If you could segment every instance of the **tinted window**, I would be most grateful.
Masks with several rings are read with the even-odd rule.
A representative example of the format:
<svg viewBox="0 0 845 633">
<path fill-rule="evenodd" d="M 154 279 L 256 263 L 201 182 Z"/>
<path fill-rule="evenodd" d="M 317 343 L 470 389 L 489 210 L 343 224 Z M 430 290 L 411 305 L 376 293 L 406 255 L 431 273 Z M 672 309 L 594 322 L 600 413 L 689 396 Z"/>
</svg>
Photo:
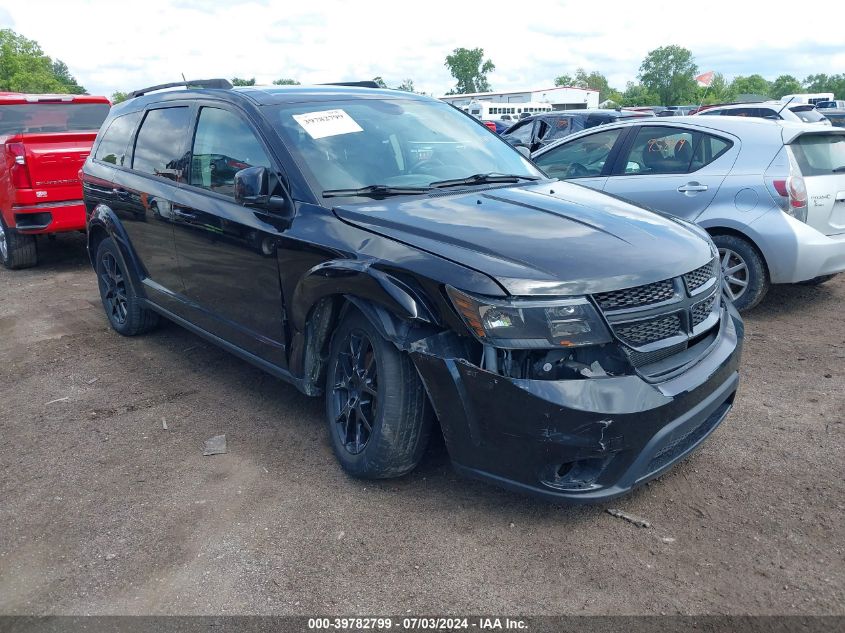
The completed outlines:
<svg viewBox="0 0 845 633">
<path fill-rule="evenodd" d="M 124 165 L 126 151 L 132 134 L 141 116 L 142 112 L 136 112 L 117 117 L 112 120 L 103 135 L 97 148 L 94 159 L 120 166 Z"/>
<path fill-rule="evenodd" d="M 624 174 L 664 174 L 687 173 L 700 169 L 722 155 L 732 146 L 732 142 L 712 135 L 689 131 L 678 128 L 642 126 L 639 130 L 626 160 L 624 170 Z"/>
<path fill-rule="evenodd" d="M 558 146 L 536 158 L 535 163 L 543 169 L 548 175 L 562 179 L 596 176 L 600 175 L 611 150 L 621 132 L 618 128 L 592 134 Z"/>
<path fill-rule="evenodd" d="M 189 124 L 189 107 L 175 107 L 151 110 L 147 112 L 137 136 L 132 166 L 138 171 L 159 176 L 173 180 L 182 180 L 186 157 L 181 154 L 184 147 L 184 141 Z"/>
<path fill-rule="evenodd" d="M 72 131 L 97 131 L 108 114 L 110 108 L 109 104 L 96 104 L 74 103 L 58 104 L 36 103 L 34 104 L 13 104 L 0 106 L 0 134 L 65 132 Z"/>
<path fill-rule="evenodd" d="M 709 109 L 699 112 L 699 114 L 703 116 L 706 115 L 720 116 L 723 115 L 726 111 L 719 109 Z"/>
<path fill-rule="evenodd" d="M 833 126 L 841 127 L 845 127 L 845 113 L 831 113 L 825 115 L 831 122 Z"/>
<path fill-rule="evenodd" d="M 789 146 L 803 175 L 808 176 L 824 175 L 834 173 L 834 170 L 845 170 L 845 136 L 836 134 L 810 135 L 804 134 Z"/>
<path fill-rule="evenodd" d="M 249 127 L 240 117 L 228 111 L 215 108 L 202 108 L 193 144 L 191 163 L 191 184 L 223 194 L 233 196 L 234 175 L 239 170 L 254 166 L 262 166 L 270 168 L 271 164 L 262 146 Z"/>
</svg>

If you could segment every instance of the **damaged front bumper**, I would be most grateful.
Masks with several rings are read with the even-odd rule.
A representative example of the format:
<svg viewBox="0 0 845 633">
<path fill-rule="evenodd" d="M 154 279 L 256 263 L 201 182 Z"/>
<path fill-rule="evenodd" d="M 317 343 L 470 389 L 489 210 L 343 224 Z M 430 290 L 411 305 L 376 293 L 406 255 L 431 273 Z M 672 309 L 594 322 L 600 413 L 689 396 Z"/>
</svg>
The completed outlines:
<svg viewBox="0 0 845 633">
<path fill-rule="evenodd" d="M 731 408 L 737 388 L 743 332 L 742 320 L 731 304 L 724 307 L 722 325 L 717 340 L 702 358 L 671 379 L 653 384 L 638 375 L 598 377 L 557 381 L 508 378 L 482 369 L 462 359 L 434 351 L 423 344 L 410 352 L 438 415 L 453 464 L 459 472 L 509 488 L 555 500 L 575 502 L 599 502 L 622 495 L 662 473 L 695 449 L 723 420 Z"/>
</svg>

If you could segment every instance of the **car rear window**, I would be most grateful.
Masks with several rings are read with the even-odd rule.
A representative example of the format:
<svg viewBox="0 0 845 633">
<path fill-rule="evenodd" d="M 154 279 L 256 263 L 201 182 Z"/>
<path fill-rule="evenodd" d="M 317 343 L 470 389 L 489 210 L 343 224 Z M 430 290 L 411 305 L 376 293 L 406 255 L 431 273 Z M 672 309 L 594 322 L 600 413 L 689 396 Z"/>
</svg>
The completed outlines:
<svg viewBox="0 0 845 633">
<path fill-rule="evenodd" d="M 96 150 L 94 159 L 117 165 L 123 166 L 128 145 L 132 134 L 143 112 L 139 111 L 114 118 L 104 132 Z"/>
<path fill-rule="evenodd" d="M 825 120 L 825 116 L 817 111 L 814 106 L 798 106 L 789 109 L 804 122 L 815 123 Z"/>
<path fill-rule="evenodd" d="M 32 104 L 13 104 L 0 106 L 0 134 L 73 132 L 71 131 L 97 131 L 108 114 L 110 108 L 109 104 L 81 103 L 68 103 L 56 104 L 34 103 Z"/>
<path fill-rule="evenodd" d="M 797 138 L 790 146 L 793 154 L 803 176 L 827 175 L 838 171 L 845 171 L 845 135 L 837 134 L 806 134 Z"/>
</svg>

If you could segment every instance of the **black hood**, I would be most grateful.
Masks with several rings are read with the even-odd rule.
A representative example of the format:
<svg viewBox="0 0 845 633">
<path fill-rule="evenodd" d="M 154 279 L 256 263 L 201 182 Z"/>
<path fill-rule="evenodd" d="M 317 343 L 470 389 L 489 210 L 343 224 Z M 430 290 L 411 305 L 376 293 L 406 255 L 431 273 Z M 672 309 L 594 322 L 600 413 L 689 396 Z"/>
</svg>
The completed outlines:
<svg viewBox="0 0 845 633">
<path fill-rule="evenodd" d="M 651 212 L 582 186 L 560 182 L 460 192 L 445 192 L 413 197 L 404 197 L 335 207 L 335 212 L 340 218 L 357 226 L 433 253 L 489 275 L 495 279 L 512 295 L 563 295 L 601 292 L 640 285 L 683 274 L 707 263 L 713 256 L 709 244 L 698 228 L 681 221 Z"/>
</svg>

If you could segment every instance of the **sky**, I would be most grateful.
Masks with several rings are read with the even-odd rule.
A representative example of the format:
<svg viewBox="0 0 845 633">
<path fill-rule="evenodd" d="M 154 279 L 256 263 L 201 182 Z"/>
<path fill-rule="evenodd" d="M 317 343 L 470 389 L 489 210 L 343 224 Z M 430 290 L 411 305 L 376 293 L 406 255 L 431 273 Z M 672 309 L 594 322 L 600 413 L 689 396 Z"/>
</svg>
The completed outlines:
<svg viewBox="0 0 845 633">
<path fill-rule="evenodd" d="M 816 5 L 811 14 L 790 4 L 767 3 L 768 11 L 749 0 L 711 0 L 707 2 L 607 0 L 595 3 L 542 0 L 531 2 L 390 1 L 286 0 L 0 0 L 0 28 L 9 28 L 39 43 L 47 55 L 65 62 L 79 83 L 93 94 L 109 94 L 171 81 L 215 77 L 254 77 L 260 85 L 278 78 L 294 78 L 303 83 L 361 80 L 382 76 L 391 87 L 412 78 L 416 89 L 439 97 L 455 85 L 444 63 L 446 55 L 459 47 L 481 47 L 497 68 L 488 77 L 494 91 L 548 88 L 560 74 L 573 75 L 579 67 L 604 73 L 613 87 L 624 89 L 626 82 L 634 80 L 647 51 L 673 43 L 691 49 L 701 72 L 714 70 L 730 77 L 758 73 L 770 80 L 783 73 L 802 78 L 814 73 L 845 73 L 845 3 L 838 0 Z"/>
</svg>

